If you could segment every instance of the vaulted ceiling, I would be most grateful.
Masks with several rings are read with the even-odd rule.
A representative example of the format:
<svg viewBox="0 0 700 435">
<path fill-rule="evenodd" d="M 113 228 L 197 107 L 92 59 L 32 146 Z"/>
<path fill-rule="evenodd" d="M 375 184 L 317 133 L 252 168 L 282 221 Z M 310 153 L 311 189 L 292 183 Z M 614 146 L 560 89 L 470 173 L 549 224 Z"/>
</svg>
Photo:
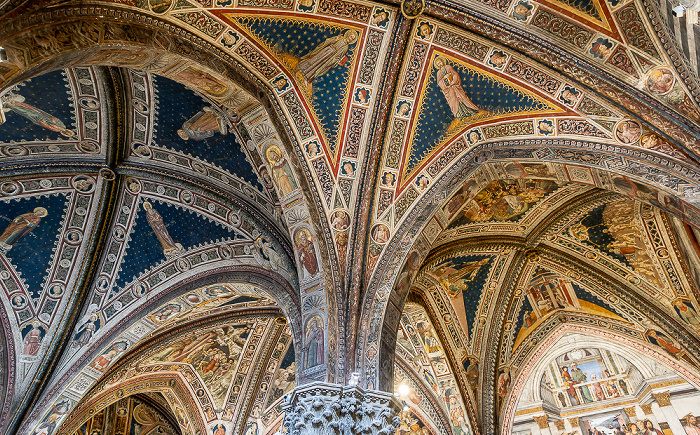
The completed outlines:
<svg viewBox="0 0 700 435">
<path fill-rule="evenodd" d="M 520 0 L 379 2 L 332 0 L 17 1 L 0 4 L 0 42 L 9 60 L 0 64 L 0 317 L 2 321 L 0 426 L 6 433 L 30 433 L 43 427 L 71 433 L 102 424 L 94 416 L 142 406 L 168 430 L 203 434 L 222 426 L 229 433 L 275 433 L 282 419 L 281 397 L 295 387 L 316 380 L 344 384 L 357 374 L 362 388 L 389 390 L 403 384 L 411 386 L 399 431 L 510 433 L 523 385 L 532 385 L 536 361 L 558 358 L 554 346 L 569 334 L 614 337 L 632 348 L 647 350 L 693 386 L 699 386 L 698 245 L 695 228 L 700 228 L 700 99 L 693 23 L 670 16 L 668 5 L 639 0 Z M 118 394 L 136 390 L 153 393 L 118 402 Z M 674 354 L 659 344 L 658 337 L 673 337 Z"/>
</svg>

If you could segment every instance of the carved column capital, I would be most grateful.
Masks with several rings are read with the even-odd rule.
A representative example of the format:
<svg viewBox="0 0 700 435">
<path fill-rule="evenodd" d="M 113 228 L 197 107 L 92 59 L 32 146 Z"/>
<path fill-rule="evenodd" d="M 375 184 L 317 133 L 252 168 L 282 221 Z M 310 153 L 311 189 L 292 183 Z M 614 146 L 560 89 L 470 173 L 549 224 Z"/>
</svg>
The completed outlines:
<svg viewBox="0 0 700 435">
<path fill-rule="evenodd" d="M 565 429 L 565 421 L 563 420 L 558 420 L 554 421 L 554 424 L 557 429 L 561 431 Z"/>
<path fill-rule="evenodd" d="M 645 415 L 653 415 L 652 406 L 654 404 L 650 403 L 648 404 L 640 405 L 640 406 L 643 411 Z"/>
<path fill-rule="evenodd" d="M 632 418 L 636 419 L 637 417 L 636 407 L 634 406 L 630 406 L 632 407 L 623 407 L 623 409 L 629 418 L 632 419 Z"/>
<path fill-rule="evenodd" d="M 392 394 L 373 390 L 367 391 L 355 386 L 345 386 L 320 382 L 315 382 L 294 389 L 286 398 L 282 408 L 286 413 L 284 423 L 289 435 L 353 435 L 357 434 L 376 435 L 392 435 L 401 422 L 397 415 L 401 408 L 400 403 Z"/>
<path fill-rule="evenodd" d="M 669 390 L 664 392 L 656 393 L 652 393 L 652 395 L 657 403 L 658 403 L 660 407 L 672 406 L 671 405 L 670 398 L 670 394 Z"/>
<path fill-rule="evenodd" d="M 545 415 L 537 416 L 533 416 L 533 418 L 538 425 L 540 429 L 547 429 L 548 427 L 548 417 L 545 413 Z"/>
</svg>

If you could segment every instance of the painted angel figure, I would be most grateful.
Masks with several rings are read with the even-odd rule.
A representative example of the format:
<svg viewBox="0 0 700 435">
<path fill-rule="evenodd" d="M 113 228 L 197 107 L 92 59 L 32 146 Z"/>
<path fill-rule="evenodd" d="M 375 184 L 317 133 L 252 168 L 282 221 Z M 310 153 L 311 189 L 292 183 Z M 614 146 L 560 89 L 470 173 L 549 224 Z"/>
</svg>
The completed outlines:
<svg viewBox="0 0 700 435">
<path fill-rule="evenodd" d="M 472 116 L 478 113 L 480 109 L 469 99 L 461 85 L 461 79 L 459 74 L 452 66 L 448 64 L 445 58 L 441 56 L 437 56 L 433 63 L 437 71 L 437 82 L 447 101 L 454 116 L 461 120 Z"/>
</svg>

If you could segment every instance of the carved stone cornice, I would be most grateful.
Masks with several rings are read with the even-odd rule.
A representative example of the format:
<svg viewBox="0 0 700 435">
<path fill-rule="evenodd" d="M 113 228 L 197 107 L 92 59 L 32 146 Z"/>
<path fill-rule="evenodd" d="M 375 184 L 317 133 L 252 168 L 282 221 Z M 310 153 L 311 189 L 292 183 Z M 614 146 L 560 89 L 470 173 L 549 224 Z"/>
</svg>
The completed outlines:
<svg viewBox="0 0 700 435">
<path fill-rule="evenodd" d="M 400 423 L 397 415 L 401 408 L 397 399 L 390 393 L 364 389 L 354 386 L 345 386 L 320 382 L 315 382 L 297 388 L 287 396 L 282 408 L 286 413 L 284 421 L 288 435 L 353 435 L 357 434 L 388 435 L 393 434 Z"/>
</svg>

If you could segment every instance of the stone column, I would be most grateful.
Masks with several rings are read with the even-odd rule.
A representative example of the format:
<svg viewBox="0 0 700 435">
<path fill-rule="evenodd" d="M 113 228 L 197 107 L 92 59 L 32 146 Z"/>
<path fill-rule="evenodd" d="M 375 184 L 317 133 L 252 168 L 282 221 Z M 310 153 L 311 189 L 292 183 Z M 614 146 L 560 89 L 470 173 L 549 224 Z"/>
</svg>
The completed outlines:
<svg viewBox="0 0 700 435">
<path fill-rule="evenodd" d="M 553 422 L 557 430 L 557 434 L 558 434 L 562 433 L 565 429 L 565 421 L 563 420 L 557 420 Z"/>
<path fill-rule="evenodd" d="M 583 435 L 587 435 L 587 432 L 584 426 L 584 423 L 582 419 L 578 417 L 575 417 L 571 418 L 567 418 L 568 422 L 571 427 L 571 431 L 573 432 L 577 430 Z"/>
<path fill-rule="evenodd" d="M 345 386 L 320 382 L 315 382 L 294 389 L 287 397 L 282 407 L 286 414 L 284 421 L 288 435 L 393 435 L 401 422 L 397 415 L 401 408 L 400 402 L 390 393 L 371 390 L 366 391 L 356 386 Z"/>
<path fill-rule="evenodd" d="M 541 435 L 551 435 L 551 432 L 549 426 L 548 420 L 548 416 L 545 414 L 546 415 L 537 416 L 533 416 L 533 418 L 538 425 L 540 432 Z"/>
<path fill-rule="evenodd" d="M 657 403 L 671 430 L 674 435 L 686 435 L 685 430 L 681 424 L 679 419 L 670 401 L 670 391 L 665 391 L 667 392 L 651 393 Z"/>
</svg>

